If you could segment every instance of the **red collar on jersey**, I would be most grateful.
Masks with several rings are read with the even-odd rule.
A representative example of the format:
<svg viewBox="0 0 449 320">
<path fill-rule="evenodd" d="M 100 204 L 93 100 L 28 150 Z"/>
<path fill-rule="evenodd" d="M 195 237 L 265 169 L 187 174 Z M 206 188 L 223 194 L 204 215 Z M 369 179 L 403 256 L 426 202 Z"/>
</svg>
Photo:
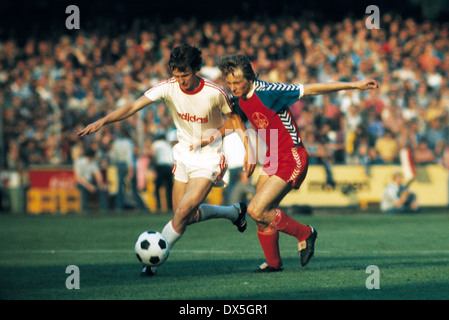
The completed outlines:
<svg viewBox="0 0 449 320">
<path fill-rule="evenodd" d="M 182 92 L 189 95 L 193 95 L 201 91 L 203 88 L 205 84 L 205 82 L 203 78 L 200 78 L 200 84 L 197 89 L 196 89 L 193 91 L 186 91 L 181 88 L 180 86 L 180 88 Z"/>
</svg>

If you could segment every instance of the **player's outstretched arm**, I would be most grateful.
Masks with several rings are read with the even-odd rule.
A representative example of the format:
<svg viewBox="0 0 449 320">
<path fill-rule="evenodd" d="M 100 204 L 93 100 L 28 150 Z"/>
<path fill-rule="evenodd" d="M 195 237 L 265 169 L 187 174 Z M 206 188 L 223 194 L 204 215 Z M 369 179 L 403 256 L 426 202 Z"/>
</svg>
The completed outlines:
<svg viewBox="0 0 449 320">
<path fill-rule="evenodd" d="M 108 114 L 104 117 L 90 124 L 76 134 L 81 137 L 96 132 L 100 129 L 105 125 L 111 123 L 123 120 L 129 117 L 153 101 L 145 96 L 143 96 L 133 102 L 127 104 L 112 112 Z"/>
<path fill-rule="evenodd" d="M 344 90 L 348 90 L 357 89 L 362 90 L 375 89 L 379 86 L 376 80 L 369 79 L 367 80 L 363 80 L 351 82 L 344 82 L 324 83 L 304 84 L 304 96 L 312 95 L 316 95 L 330 93 L 339 91 Z"/>
</svg>

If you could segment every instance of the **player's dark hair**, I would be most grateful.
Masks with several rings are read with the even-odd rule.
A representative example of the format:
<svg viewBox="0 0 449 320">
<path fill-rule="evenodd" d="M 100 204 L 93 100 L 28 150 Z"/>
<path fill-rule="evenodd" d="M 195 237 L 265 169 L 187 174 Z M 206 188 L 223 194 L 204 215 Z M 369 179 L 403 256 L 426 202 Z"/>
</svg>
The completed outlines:
<svg viewBox="0 0 449 320">
<path fill-rule="evenodd" d="M 198 72 L 203 64 L 202 53 L 198 48 L 187 45 L 186 43 L 182 45 L 174 48 L 170 55 L 169 64 L 168 62 L 170 72 L 177 70 L 181 72 L 185 72 L 190 66 L 193 72 Z"/>
<path fill-rule="evenodd" d="M 90 158 L 91 158 L 95 157 L 96 151 L 93 149 L 89 147 L 85 149 L 84 152 L 84 156 Z"/>
<path fill-rule="evenodd" d="M 248 57 L 244 55 L 232 55 L 234 56 L 223 57 L 219 62 L 218 66 L 223 75 L 226 76 L 229 74 L 235 75 L 234 74 L 239 68 L 242 72 L 245 79 L 249 81 L 253 81 L 257 79 L 258 75 L 254 71 L 251 65 L 251 63 Z"/>
</svg>

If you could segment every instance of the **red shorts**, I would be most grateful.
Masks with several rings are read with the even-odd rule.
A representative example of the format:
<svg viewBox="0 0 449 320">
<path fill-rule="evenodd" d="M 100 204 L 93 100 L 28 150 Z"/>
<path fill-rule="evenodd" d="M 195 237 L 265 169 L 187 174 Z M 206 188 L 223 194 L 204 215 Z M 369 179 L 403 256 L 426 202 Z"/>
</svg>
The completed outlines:
<svg viewBox="0 0 449 320">
<path fill-rule="evenodd" d="M 288 183 L 291 182 L 294 189 L 299 189 L 306 176 L 308 169 L 308 154 L 303 145 L 301 145 L 283 152 L 279 152 L 277 154 L 270 154 L 267 151 L 267 156 L 261 174 L 265 174 L 270 176 L 275 175 L 279 177 Z"/>
</svg>

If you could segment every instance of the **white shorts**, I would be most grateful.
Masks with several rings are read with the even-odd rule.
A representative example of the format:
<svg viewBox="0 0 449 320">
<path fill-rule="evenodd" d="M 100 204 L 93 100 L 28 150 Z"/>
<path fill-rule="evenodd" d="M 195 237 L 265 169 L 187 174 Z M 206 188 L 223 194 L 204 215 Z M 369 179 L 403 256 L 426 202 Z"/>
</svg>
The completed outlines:
<svg viewBox="0 0 449 320">
<path fill-rule="evenodd" d="M 173 172 L 175 180 L 186 183 L 192 178 L 202 177 L 210 180 L 214 183 L 214 187 L 221 187 L 225 185 L 222 179 L 226 171 L 227 166 L 225 156 L 220 148 L 214 148 L 207 146 L 200 150 L 190 151 L 188 146 L 182 143 L 177 143 L 173 149 L 173 155 L 175 162 L 172 172 Z"/>
</svg>

